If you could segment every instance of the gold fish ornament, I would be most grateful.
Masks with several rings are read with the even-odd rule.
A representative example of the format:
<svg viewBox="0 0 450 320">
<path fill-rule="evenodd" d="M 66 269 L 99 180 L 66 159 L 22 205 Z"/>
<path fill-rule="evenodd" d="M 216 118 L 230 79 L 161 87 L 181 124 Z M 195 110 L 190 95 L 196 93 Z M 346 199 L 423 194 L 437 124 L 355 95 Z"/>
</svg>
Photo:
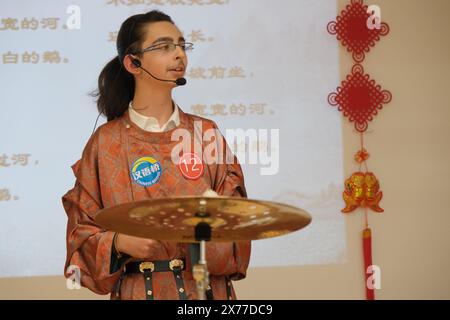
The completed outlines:
<svg viewBox="0 0 450 320">
<path fill-rule="evenodd" d="M 382 192 L 380 189 L 378 180 L 372 172 L 355 172 L 345 182 L 345 190 L 342 195 L 346 205 L 346 207 L 340 211 L 344 213 L 349 213 L 360 207 L 363 208 L 368 208 L 376 212 L 380 213 L 385 211 L 378 205 L 382 198 Z"/>
</svg>

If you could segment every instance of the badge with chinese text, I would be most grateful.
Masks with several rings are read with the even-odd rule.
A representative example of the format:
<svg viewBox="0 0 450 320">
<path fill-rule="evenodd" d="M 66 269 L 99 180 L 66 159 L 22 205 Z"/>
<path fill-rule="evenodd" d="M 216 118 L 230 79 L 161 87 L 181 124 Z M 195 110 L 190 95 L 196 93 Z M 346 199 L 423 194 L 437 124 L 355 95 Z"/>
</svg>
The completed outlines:
<svg viewBox="0 0 450 320">
<path fill-rule="evenodd" d="M 150 156 L 145 156 L 147 157 L 142 157 L 136 160 L 133 164 L 131 168 L 130 173 L 132 180 L 138 184 L 145 187 L 151 186 L 157 183 L 160 179 L 162 173 L 162 169 L 160 164 L 157 160 Z"/>
</svg>

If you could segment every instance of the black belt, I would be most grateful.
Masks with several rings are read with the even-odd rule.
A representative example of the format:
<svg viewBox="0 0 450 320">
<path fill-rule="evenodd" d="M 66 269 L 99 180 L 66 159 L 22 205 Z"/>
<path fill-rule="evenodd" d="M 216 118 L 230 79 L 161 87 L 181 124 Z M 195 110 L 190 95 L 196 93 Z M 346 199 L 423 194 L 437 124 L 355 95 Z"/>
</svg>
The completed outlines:
<svg viewBox="0 0 450 320">
<path fill-rule="evenodd" d="M 144 277 L 146 294 L 146 300 L 154 300 L 154 295 L 152 281 L 152 272 L 167 272 L 172 271 L 174 275 L 180 300 L 186 300 L 187 296 L 185 291 L 184 284 L 181 271 L 185 270 L 185 266 L 186 264 L 184 259 L 174 259 L 170 260 L 163 260 L 148 262 L 131 262 L 125 265 L 125 273 L 142 273 Z"/>
</svg>

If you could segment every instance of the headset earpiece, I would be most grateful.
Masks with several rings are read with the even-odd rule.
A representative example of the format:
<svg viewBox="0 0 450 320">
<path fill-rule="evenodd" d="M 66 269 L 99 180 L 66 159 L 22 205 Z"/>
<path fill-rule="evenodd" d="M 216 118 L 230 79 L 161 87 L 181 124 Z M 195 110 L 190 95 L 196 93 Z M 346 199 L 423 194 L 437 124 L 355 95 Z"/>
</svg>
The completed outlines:
<svg viewBox="0 0 450 320">
<path fill-rule="evenodd" d="M 139 59 L 133 58 L 131 59 L 133 60 L 131 60 L 134 66 L 137 66 L 135 67 L 139 68 L 141 67 L 141 63 Z"/>
</svg>

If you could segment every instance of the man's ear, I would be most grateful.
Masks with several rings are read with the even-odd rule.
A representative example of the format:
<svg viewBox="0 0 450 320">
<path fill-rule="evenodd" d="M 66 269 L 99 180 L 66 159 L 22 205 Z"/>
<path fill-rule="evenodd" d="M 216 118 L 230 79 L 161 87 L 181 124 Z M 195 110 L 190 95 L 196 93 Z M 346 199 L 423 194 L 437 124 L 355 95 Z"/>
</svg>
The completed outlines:
<svg viewBox="0 0 450 320">
<path fill-rule="evenodd" d="M 134 75 L 138 75 L 141 74 L 141 69 L 136 66 L 132 61 L 133 59 L 137 59 L 137 57 L 135 57 L 130 54 L 129 54 L 125 56 L 123 60 L 123 65 L 127 71 Z"/>
</svg>

